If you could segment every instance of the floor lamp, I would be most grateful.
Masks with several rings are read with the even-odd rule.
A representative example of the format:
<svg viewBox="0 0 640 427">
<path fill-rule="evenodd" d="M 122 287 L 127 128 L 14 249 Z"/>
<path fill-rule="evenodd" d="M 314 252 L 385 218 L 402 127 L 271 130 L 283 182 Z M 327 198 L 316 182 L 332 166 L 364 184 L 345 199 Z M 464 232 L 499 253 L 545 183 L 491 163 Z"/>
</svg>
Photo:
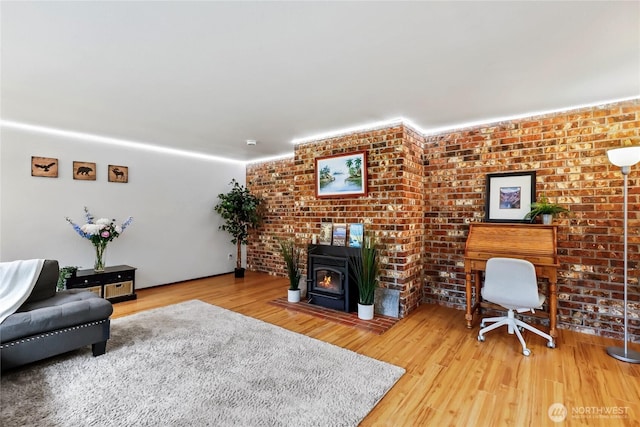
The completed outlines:
<svg viewBox="0 0 640 427">
<path fill-rule="evenodd" d="M 623 192 L 624 206 L 624 347 L 607 347 L 607 354 L 619 360 L 631 363 L 640 363 L 640 352 L 628 349 L 628 326 L 627 303 L 628 272 L 627 267 L 628 262 L 627 249 L 628 202 L 627 197 L 628 179 L 628 175 L 632 166 L 640 161 L 640 146 L 635 146 L 608 150 L 607 155 L 609 160 L 612 164 L 621 168 L 621 172 L 624 177 L 624 188 Z"/>
</svg>

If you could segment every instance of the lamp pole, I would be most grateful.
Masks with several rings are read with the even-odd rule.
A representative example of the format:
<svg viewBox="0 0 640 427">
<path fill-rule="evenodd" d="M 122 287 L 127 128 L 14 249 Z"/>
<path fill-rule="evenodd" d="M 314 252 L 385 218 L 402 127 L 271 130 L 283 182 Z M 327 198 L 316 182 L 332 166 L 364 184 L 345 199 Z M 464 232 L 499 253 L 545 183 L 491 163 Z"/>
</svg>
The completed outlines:
<svg viewBox="0 0 640 427">
<path fill-rule="evenodd" d="M 623 195 L 623 209 L 624 215 L 623 226 L 624 230 L 623 234 L 624 256 L 624 312 L 624 347 L 607 347 L 607 353 L 611 356 L 619 360 L 630 363 L 640 363 L 640 352 L 628 349 L 628 315 L 627 311 L 628 303 L 628 225 L 628 196 L 627 192 L 628 186 L 628 177 L 631 165 L 640 161 L 640 147 L 628 147 L 624 148 L 616 149 L 607 152 L 610 162 L 617 166 L 621 166 L 621 172 L 624 178 Z"/>
</svg>

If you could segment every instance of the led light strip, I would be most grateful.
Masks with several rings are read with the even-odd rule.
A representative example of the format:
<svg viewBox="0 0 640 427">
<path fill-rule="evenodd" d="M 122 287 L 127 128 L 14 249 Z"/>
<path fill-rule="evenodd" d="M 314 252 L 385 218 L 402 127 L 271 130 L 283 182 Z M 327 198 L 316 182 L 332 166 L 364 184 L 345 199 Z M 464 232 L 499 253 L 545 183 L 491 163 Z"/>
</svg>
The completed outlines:
<svg viewBox="0 0 640 427">
<path fill-rule="evenodd" d="M 34 125 L 6 120 L 0 120 L 0 126 L 12 129 L 57 136 L 99 143 L 146 150 L 168 154 L 195 158 L 212 161 L 217 161 L 245 165 L 246 161 L 237 160 L 191 151 L 160 146 L 152 144 L 121 139 L 80 132 L 70 131 L 54 128 Z"/>
</svg>

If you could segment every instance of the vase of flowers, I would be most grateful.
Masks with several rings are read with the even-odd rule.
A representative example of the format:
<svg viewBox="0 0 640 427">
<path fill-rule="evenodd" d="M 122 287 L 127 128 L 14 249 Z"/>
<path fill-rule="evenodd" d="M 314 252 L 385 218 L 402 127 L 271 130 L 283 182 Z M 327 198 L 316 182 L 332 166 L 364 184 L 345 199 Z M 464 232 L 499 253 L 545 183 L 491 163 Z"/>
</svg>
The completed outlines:
<svg viewBox="0 0 640 427">
<path fill-rule="evenodd" d="M 133 218 L 129 217 L 120 225 L 116 225 L 116 219 L 102 218 L 95 220 L 93 215 L 89 211 L 87 207 L 85 207 L 86 224 L 79 226 L 68 217 L 65 218 L 73 227 L 76 232 L 82 237 L 91 241 L 95 249 L 95 256 L 94 271 L 99 272 L 104 271 L 105 267 L 105 251 L 108 243 L 119 236 L 131 223 Z"/>
</svg>

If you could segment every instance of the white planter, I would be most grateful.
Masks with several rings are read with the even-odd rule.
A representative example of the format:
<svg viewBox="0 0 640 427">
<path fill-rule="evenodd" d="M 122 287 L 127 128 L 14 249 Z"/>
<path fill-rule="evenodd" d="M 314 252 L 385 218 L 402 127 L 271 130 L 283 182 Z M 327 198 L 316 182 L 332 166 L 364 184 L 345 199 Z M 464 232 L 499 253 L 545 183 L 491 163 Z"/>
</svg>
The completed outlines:
<svg viewBox="0 0 640 427">
<path fill-rule="evenodd" d="M 552 224 L 553 216 L 552 214 L 543 214 L 542 217 L 543 224 L 548 225 Z"/>
<path fill-rule="evenodd" d="M 374 305 L 363 305 L 359 303 L 358 304 L 358 318 L 364 320 L 372 320 L 374 316 Z"/>
<path fill-rule="evenodd" d="M 288 290 L 288 302 L 292 302 L 295 303 L 300 302 L 300 289 L 296 289 L 298 290 Z"/>
</svg>

